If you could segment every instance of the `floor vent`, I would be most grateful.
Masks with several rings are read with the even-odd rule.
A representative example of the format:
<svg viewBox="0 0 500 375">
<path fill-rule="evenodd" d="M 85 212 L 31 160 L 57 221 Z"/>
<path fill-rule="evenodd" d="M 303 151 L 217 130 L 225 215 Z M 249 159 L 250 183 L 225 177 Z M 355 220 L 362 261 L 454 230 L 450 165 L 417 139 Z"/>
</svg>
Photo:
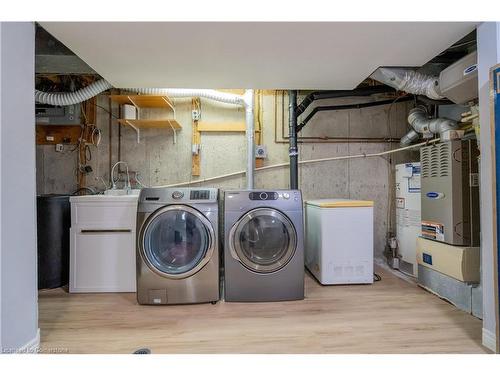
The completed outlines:
<svg viewBox="0 0 500 375">
<path fill-rule="evenodd" d="M 139 349 L 133 352 L 133 354 L 151 354 L 151 350 L 147 348 L 142 348 L 140 349 Z"/>
</svg>

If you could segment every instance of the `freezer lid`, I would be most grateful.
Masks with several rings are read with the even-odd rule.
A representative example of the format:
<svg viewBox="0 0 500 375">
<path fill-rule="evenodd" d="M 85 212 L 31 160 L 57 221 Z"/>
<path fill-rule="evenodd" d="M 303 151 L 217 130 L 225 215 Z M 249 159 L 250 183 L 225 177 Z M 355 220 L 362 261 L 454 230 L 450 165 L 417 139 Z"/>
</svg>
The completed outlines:
<svg viewBox="0 0 500 375">
<path fill-rule="evenodd" d="M 374 201 L 362 200 L 340 199 L 320 199 L 318 200 L 313 200 L 305 201 L 306 205 L 316 206 L 322 208 L 355 207 L 373 207 Z"/>
</svg>

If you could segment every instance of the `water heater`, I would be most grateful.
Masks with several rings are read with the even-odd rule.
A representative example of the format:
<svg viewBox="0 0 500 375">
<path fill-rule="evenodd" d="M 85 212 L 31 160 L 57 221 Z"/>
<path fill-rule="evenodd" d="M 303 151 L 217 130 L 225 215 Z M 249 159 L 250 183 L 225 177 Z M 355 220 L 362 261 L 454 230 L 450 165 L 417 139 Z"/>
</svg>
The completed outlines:
<svg viewBox="0 0 500 375">
<path fill-rule="evenodd" d="M 396 183 L 395 187 L 396 207 L 396 226 L 397 250 L 399 258 L 399 269 L 406 273 L 416 276 L 417 271 L 416 248 L 416 242 L 417 238 L 420 234 L 421 218 L 420 172 L 421 173 L 420 163 L 406 163 L 396 165 Z"/>
</svg>

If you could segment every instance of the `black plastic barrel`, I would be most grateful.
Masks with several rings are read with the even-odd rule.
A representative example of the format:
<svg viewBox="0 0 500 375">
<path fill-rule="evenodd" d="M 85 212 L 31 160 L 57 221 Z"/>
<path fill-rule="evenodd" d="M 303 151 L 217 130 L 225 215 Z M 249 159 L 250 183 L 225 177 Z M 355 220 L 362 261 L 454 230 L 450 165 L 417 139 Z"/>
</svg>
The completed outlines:
<svg viewBox="0 0 500 375">
<path fill-rule="evenodd" d="M 69 233 L 71 221 L 69 195 L 42 195 L 37 197 L 37 218 L 38 264 L 38 289 L 57 288 L 68 284 L 69 278 Z"/>
</svg>

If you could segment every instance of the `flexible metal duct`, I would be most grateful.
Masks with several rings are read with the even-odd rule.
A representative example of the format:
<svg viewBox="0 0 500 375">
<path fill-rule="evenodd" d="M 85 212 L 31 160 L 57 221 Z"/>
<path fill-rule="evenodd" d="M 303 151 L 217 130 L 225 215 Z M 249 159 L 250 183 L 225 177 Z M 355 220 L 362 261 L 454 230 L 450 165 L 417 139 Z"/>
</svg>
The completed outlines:
<svg viewBox="0 0 500 375">
<path fill-rule="evenodd" d="M 442 138 L 444 132 L 457 129 L 458 125 L 456 121 L 444 118 L 429 118 L 427 111 L 424 107 L 420 107 L 413 108 L 409 113 L 408 118 L 408 122 L 412 127 L 414 129 L 401 138 L 401 145 L 407 145 L 418 139 L 420 134 L 422 134 L 424 138 L 430 138 L 435 134 L 439 134 Z"/>
<path fill-rule="evenodd" d="M 110 83 L 105 80 L 99 80 L 79 90 L 72 92 L 68 92 L 54 93 L 35 90 L 35 101 L 39 103 L 60 106 L 74 105 L 85 101 L 113 87 Z"/>
<path fill-rule="evenodd" d="M 102 79 L 74 92 L 51 93 L 35 90 L 35 101 L 39 103 L 61 106 L 74 105 L 85 101 L 113 87 L 110 83 Z M 152 95 L 164 95 L 174 97 L 201 97 L 218 102 L 242 106 L 245 104 L 242 96 L 234 94 L 221 92 L 215 90 L 205 89 L 176 89 L 154 88 L 125 88 L 124 90 Z"/>
<path fill-rule="evenodd" d="M 155 88 L 125 88 L 124 90 L 150 95 L 163 95 L 175 98 L 188 97 L 201 97 L 218 102 L 240 106 L 244 106 L 245 104 L 244 98 L 240 95 L 222 92 L 210 89 L 177 89 Z"/>
<path fill-rule="evenodd" d="M 402 68 L 379 68 L 369 77 L 373 79 L 385 84 L 398 90 L 417 95 L 424 95 L 432 99 L 438 100 L 444 98 L 440 90 L 438 77 L 427 76 L 410 69 Z"/>
</svg>

